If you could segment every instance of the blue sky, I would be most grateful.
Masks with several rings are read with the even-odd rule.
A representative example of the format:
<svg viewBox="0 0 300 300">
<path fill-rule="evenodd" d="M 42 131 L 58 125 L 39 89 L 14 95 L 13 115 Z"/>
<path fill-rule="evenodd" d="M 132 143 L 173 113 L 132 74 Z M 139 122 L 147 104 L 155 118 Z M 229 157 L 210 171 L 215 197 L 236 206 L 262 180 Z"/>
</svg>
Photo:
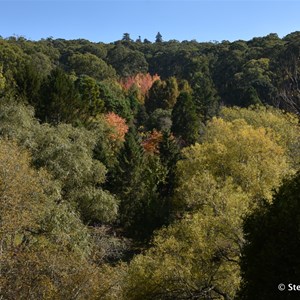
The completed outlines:
<svg viewBox="0 0 300 300">
<path fill-rule="evenodd" d="M 138 0 L 132 1 L 122 0 L 113 0 L 109 1 L 97 0 L 92 1 L 64 0 L 6 1 L 0 0 L 0 36 L 5 37 L 14 35 L 23 36 L 29 39 L 36 40 L 49 37 L 70 39 L 83 38 L 93 41 L 112 42 L 122 38 L 123 33 L 128 32 L 133 40 L 140 37 L 153 41 L 157 32 L 160 31 L 164 40 L 176 39 L 180 41 L 195 39 L 200 42 L 215 40 L 217 41 L 228 40 L 232 41 L 240 39 L 248 40 L 254 37 L 264 36 L 270 33 L 276 33 L 281 37 L 291 32 L 300 30 L 300 1 L 276 1 L 268 0 L 264 1 L 254 0 L 250 1 L 242 0 L 229 1 L 225 0 L 179 0 L 175 1 L 169 0 Z"/>
</svg>

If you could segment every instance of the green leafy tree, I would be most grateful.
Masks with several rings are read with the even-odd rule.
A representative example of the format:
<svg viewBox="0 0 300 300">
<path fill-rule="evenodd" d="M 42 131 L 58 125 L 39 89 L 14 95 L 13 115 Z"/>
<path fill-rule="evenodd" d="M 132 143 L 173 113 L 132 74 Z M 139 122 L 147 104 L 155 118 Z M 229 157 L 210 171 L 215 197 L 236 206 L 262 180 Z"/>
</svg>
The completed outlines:
<svg viewBox="0 0 300 300">
<path fill-rule="evenodd" d="M 34 143 L 31 147 L 34 165 L 39 168 L 46 168 L 49 172 L 61 185 L 64 198 L 77 207 L 80 212 L 83 219 L 87 222 L 109 222 L 115 219 L 118 211 L 118 202 L 111 194 L 104 190 L 99 186 L 105 182 L 106 169 L 104 165 L 93 158 L 93 151 L 96 141 L 95 137 L 93 133 L 81 128 L 75 128 L 70 125 L 62 124 L 54 127 L 44 124 L 36 129 L 34 137 Z"/>
<path fill-rule="evenodd" d="M 124 77 L 129 77 L 135 75 L 139 73 L 148 73 L 148 64 L 143 53 L 137 50 L 133 50 L 128 47 L 126 47 L 122 44 L 117 44 L 114 48 L 110 49 L 107 56 L 108 61 L 114 68 L 119 76 Z"/>
<path fill-rule="evenodd" d="M 131 41 L 132 41 L 130 37 L 130 34 L 128 33 L 124 33 L 123 36 L 122 41 L 128 41 L 126 42 Z"/>
<path fill-rule="evenodd" d="M 75 212 L 61 200 L 59 188 L 55 182 L 51 180 L 49 175 L 43 170 L 37 171 L 30 166 L 30 157 L 27 151 L 22 150 L 13 142 L 6 140 L 0 140 L 0 182 L 1 190 L 0 195 L 1 217 L 0 235 L 1 255 L 0 296 L 6 299 L 71 299 L 75 297 L 79 299 L 92 299 L 93 293 L 97 293 L 98 288 L 91 276 L 95 271 L 94 267 L 87 259 L 90 252 L 90 243 L 87 229 L 82 223 Z"/>
<path fill-rule="evenodd" d="M 104 112 L 104 101 L 100 97 L 100 90 L 95 79 L 86 75 L 82 75 L 76 80 L 75 84 L 80 94 L 80 112 L 77 113 L 80 114 L 80 119 L 85 123 L 89 122 L 90 117 L 94 117 L 98 114 Z"/>
<path fill-rule="evenodd" d="M 17 87 L 18 94 L 20 98 L 34 106 L 36 106 L 39 98 L 39 93 L 42 82 L 44 79 L 40 74 L 40 73 L 37 68 L 38 67 L 34 65 L 32 61 L 29 62 L 19 67 L 18 71 L 15 76 Z"/>
<path fill-rule="evenodd" d="M 87 75 L 94 78 L 94 79 L 101 80 L 112 78 L 116 77 L 116 73 L 112 66 L 108 65 L 105 61 L 93 54 L 89 53 L 82 54 L 80 53 L 74 53 L 69 59 L 69 68 L 70 66 L 71 70 L 74 70 L 77 75 Z"/>
<path fill-rule="evenodd" d="M 193 76 L 191 81 L 192 89 L 192 93 L 194 100 L 198 116 L 204 121 L 206 121 L 216 115 L 219 109 L 219 97 L 215 88 L 212 80 L 209 74 L 202 72 L 196 72 Z"/>
<path fill-rule="evenodd" d="M 279 186 L 283 177 L 293 172 L 293 170 L 288 163 L 283 147 L 277 144 L 272 132 L 261 127 L 256 129 L 249 125 L 244 121 L 239 119 L 232 122 L 227 122 L 221 119 L 214 118 L 208 124 L 202 143 L 184 149 L 183 154 L 189 160 L 183 160 L 178 163 L 179 170 L 178 177 L 181 186 L 178 201 L 185 202 L 189 207 L 193 203 L 187 204 L 188 199 L 193 201 L 197 201 L 198 197 L 190 197 L 185 193 L 190 193 L 189 185 L 194 182 L 200 186 L 201 177 L 200 173 L 206 174 L 206 171 L 218 180 L 226 180 L 230 177 L 235 184 L 241 187 L 243 191 L 249 195 L 254 203 L 263 197 L 270 199 L 272 198 L 272 190 Z"/>
<path fill-rule="evenodd" d="M 140 179 L 143 161 L 143 150 L 141 146 L 134 128 L 130 127 L 129 131 L 125 137 L 125 142 L 119 154 L 118 159 L 118 163 L 110 175 L 109 180 L 110 190 L 115 192 L 121 200 L 120 205 L 120 213 L 121 221 L 125 226 L 129 227 L 134 221 L 135 214 L 138 209 L 136 201 L 138 202 L 140 198 L 135 198 L 133 202 L 133 190 L 137 188 Z"/>
<path fill-rule="evenodd" d="M 113 112 L 129 121 L 133 118 L 133 113 L 131 109 L 131 105 L 130 100 L 125 95 L 120 84 L 115 81 L 107 80 L 103 81 L 98 84 L 100 93 L 100 97 L 104 102 L 104 107 L 106 112 Z"/>
<path fill-rule="evenodd" d="M 147 97 L 146 98 L 145 105 L 148 112 L 153 112 L 154 110 L 159 108 L 164 109 L 172 109 L 174 106 L 177 100 L 177 98 L 179 94 L 177 81 L 175 77 L 171 77 L 166 80 L 167 81 L 156 80 L 153 84 L 149 91 L 149 93 Z"/>
<path fill-rule="evenodd" d="M 3 69 L 1 65 L 0 70 L 0 96 L 5 87 L 5 81 L 6 81 L 4 76 L 3 73 Z"/>
</svg>

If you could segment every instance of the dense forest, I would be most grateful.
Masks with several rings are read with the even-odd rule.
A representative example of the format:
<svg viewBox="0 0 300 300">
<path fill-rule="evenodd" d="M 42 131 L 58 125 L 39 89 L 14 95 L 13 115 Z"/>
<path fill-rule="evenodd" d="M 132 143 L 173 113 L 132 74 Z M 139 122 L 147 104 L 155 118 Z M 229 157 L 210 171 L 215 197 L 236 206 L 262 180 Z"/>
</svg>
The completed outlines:
<svg viewBox="0 0 300 300">
<path fill-rule="evenodd" d="M 0 300 L 27 299 L 107 299 L 129 300 L 230 299 L 293 299 L 290 291 L 278 291 L 278 284 L 300 284 L 300 214 L 300 172 L 300 135 L 299 124 L 300 102 L 300 32 L 294 32 L 280 39 L 276 34 L 231 42 L 165 41 L 159 32 L 154 42 L 131 39 L 127 32 L 120 40 L 109 44 L 91 42 L 85 39 L 71 40 L 49 38 L 36 41 L 14 36 L 0 39 Z"/>
</svg>

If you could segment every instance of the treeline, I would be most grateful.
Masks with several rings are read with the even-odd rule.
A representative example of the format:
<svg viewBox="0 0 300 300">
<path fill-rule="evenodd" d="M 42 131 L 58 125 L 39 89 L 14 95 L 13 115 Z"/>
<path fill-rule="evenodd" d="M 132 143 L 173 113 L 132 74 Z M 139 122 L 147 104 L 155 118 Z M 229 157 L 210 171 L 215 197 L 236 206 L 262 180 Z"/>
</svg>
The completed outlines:
<svg viewBox="0 0 300 300">
<path fill-rule="evenodd" d="M 297 267 L 298 243 L 289 238 L 294 234 L 297 238 L 299 221 L 295 214 L 299 197 L 300 130 L 298 114 L 300 109 L 299 76 L 300 33 L 296 32 L 281 39 L 275 34 L 246 41 L 211 43 L 164 41 L 159 33 L 154 43 L 131 40 L 129 34 L 112 44 L 94 43 L 84 40 L 45 39 L 34 41 L 13 37 L 0 40 L 0 294 L 3 299 L 273 299 L 278 297 L 277 285 L 283 281 L 280 274 L 285 274 L 287 280 L 297 282 L 297 268 L 289 269 L 292 259 Z M 275 247 L 277 237 L 282 245 L 277 252 L 267 247 Z M 276 264 L 283 256 L 289 265 Z M 278 275 L 271 275 L 273 263 Z M 287 238 L 282 238 L 281 231 L 287 232 Z"/>
</svg>

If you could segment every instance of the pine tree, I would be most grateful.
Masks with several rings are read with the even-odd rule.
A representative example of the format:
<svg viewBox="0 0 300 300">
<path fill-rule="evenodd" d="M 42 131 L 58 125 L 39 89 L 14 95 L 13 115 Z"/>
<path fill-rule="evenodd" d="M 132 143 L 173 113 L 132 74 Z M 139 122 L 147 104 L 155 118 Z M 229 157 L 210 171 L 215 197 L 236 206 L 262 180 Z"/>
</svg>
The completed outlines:
<svg viewBox="0 0 300 300">
<path fill-rule="evenodd" d="M 130 38 L 130 34 L 128 33 L 124 33 L 123 36 L 122 41 L 132 42 L 131 41 L 133 40 Z"/>
<path fill-rule="evenodd" d="M 171 205 L 171 201 L 174 191 L 176 183 L 176 162 L 181 158 L 179 145 L 173 135 L 168 132 L 164 132 L 163 135 L 162 140 L 159 145 L 159 150 L 160 160 L 162 164 L 166 169 L 166 177 L 164 182 L 159 185 L 159 192 L 161 200 L 162 205 L 161 222 L 164 222 L 166 225 L 170 220 L 170 216 L 172 209 Z"/>
<path fill-rule="evenodd" d="M 162 36 L 159 31 L 156 36 L 156 40 L 155 41 L 156 43 L 160 43 L 163 42 L 162 37 Z"/>
<path fill-rule="evenodd" d="M 140 179 L 142 175 L 143 162 L 144 158 L 143 150 L 140 144 L 136 131 L 134 127 L 130 127 L 126 135 L 124 144 L 118 156 L 118 163 L 110 173 L 108 176 L 109 180 L 107 188 L 108 187 L 111 192 L 116 194 L 120 200 L 120 205 L 119 210 L 121 223 L 125 228 L 129 229 L 133 227 L 133 224 L 136 218 L 137 211 L 140 210 L 140 196 L 138 190 L 140 183 Z"/>
<path fill-rule="evenodd" d="M 189 145 L 194 143 L 197 141 L 199 134 L 198 130 L 199 128 L 199 123 L 197 117 L 195 105 L 191 96 L 190 93 L 185 92 L 181 92 L 173 109 L 172 114 L 172 126 L 171 130 L 177 138 L 181 138 L 185 144 Z"/>
<path fill-rule="evenodd" d="M 37 116 L 44 121 L 57 124 L 57 123 L 66 122 L 70 123 L 74 121 L 77 117 L 77 110 L 79 106 L 79 94 L 76 88 L 72 79 L 60 68 L 55 68 L 44 82 L 41 88 L 40 102 L 38 103 L 37 110 Z"/>
</svg>

